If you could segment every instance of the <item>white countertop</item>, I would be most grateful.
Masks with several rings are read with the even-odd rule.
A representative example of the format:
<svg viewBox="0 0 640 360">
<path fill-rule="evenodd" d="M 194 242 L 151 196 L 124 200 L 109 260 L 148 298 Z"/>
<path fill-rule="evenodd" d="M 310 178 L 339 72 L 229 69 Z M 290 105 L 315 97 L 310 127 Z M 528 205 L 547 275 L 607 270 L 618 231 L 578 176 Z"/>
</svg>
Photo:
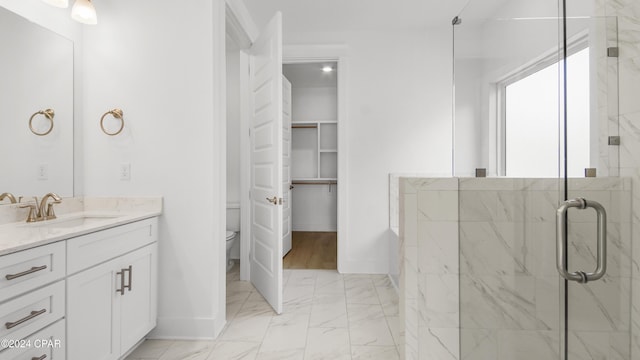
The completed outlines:
<svg viewBox="0 0 640 360">
<path fill-rule="evenodd" d="M 161 215 L 162 211 L 161 206 L 128 206 L 123 208 L 113 207 L 107 207 L 107 209 L 89 209 L 57 215 L 57 219 L 28 223 L 24 221 L 7 223 L 0 225 L 0 255 L 3 255 L 79 236 L 117 226 Z"/>
</svg>

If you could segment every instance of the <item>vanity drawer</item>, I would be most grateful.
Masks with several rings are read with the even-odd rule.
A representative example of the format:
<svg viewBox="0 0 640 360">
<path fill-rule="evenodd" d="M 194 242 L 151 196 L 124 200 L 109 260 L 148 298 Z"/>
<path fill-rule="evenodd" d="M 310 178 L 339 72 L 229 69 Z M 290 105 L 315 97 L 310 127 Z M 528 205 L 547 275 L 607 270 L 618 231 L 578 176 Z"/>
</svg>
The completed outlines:
<svg viewBox="0 0 640 360">
<path fill-rule="evenodd" d="M 59 319 L 65 316 L 65 281 L 59 281 L 55 283 L 0 304 L 0 339 L 8 339 L 15 340 L 22 339 L 36 332 Z"/>
<path fill-rule="evenodd" d="M 0 256 L 0 302 L 7 299 L 63 278 L 65 275 L 65 245 L 64 241 L 54 243 L 2 256 Z"/>
<path fill-rule="evenodd" d="M 96 265 L 151 243 L 157 241 L 157 218 L 151 218 L 86 235 L 67 240 L 67 274 L 70 275 L 82 270 Z"/>
<path fill-rule="evenodd" d="M 66 360 L 65 341 L 65 320 L 63 319 L 55 323 L 22 340 L 12 342 L 10 347 L 0 353 L 0 360 L 25 360 L 36 359 L 49 360 L 53 359 L 58 360 Z"/>
</svg>

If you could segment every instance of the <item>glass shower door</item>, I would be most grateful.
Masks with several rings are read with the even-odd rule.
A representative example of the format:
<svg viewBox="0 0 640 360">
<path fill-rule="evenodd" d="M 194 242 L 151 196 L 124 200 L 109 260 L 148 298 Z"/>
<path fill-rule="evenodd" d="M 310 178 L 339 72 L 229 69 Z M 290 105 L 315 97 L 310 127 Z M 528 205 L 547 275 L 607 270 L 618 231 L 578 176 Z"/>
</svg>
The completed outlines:
<svg viewBox="0 0 640 360">
<path fill-rule="evenodd" d="M 619 176 L 618 95 L 618 61 L 617 20 L 613 17 L 598 17 L 585 13 L 578 2 L 572 0 L 562 4 L 560 12 L 563 18 L 563 27 L 560 32 L 562 48 L 567 49 L 580 38 L 587 42 L 590 54 L 588 83 L 590 99 L 588 113 L 579 115 L 570 111 L 577 92 L 583 91 L 585 81 L 576 78 L 573 72 L 578 71 L 568 60 L 561 70 L 560 90 L 564 98 L 561 116 L 564 127 L 561 142 L 561 159 L 571 152 L 570 144 L 581 141 L 581 137 L 589 136 L 590 157 L 583 178 L 572 175 L 567 169 L 571 164 L 570 158 L 561 169 L 563 183 L 561 191 L 565 201 L 561 202 L 557 214 L 557 269 L 563 280 L 561 311 L 562 331 L 561 354 L 566 360 L 589 359 L 630 359 L 631 279 L 631 180 Z M 588 116 L 590 125 L 586 134 L 571 128 L 570 124 L 576 116 Z"/>
<path fill-rule="evenodd" d="M 460 358 L 467 360 L 520 360 L 561 359 L 562 339 L 561 309 L 562 286 L 555 268 L 555 211 L 561 199 L 562 179 L 559 172 L 560 106 L 558 62 L 562 59 L 558 50 L 559 24 L 557 2 L 553 0 L 531 2 L 515 0 L 502 2 L 492 9 L 485 0 L 471 1 L 453 22 L 454 40 L 455 114 L 454 119 L 454 176 L 459 177 L 459 242 Z M 488 178 L 475 178 L 476 169 L 485 169 Z"/>
</svg>

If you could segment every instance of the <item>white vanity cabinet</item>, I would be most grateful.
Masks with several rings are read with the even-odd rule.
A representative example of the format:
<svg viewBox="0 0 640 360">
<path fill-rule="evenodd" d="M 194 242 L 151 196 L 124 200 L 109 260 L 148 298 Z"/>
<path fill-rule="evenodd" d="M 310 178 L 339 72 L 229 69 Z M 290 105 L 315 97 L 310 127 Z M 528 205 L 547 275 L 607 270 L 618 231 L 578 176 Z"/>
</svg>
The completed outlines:
<svg viewBox="0 0 640 360">
<path fill-rule="evenodd" d="M 64 278 L 65 274 L 65 242 L 57 242 L 51 244 L 0 256 L 0 325 L 0 339 L 2 339 L 0 360 L 5 360 L 23 358 L 39 358 L 46 354 L 48 359 L 64 359 L 64 344 L 65 288 Z M 35 344 L 30 337 L 37 333 L 42 339 L 52 334 L 52 329 L 58 329 L 62 326 L 63 332 L 55 331 L 55 336 L 60 335 L 58 346 L 54 348 L 41 343 Z"/>
<path fill-rule="evenodd" d="M 157 219 L 153 218 L 67 240 L 67 344 L 66 355 L 68 360 L 83 359 L 118 359 L 135 345 L 156 325 L 157 297 Z"/>
<path fill-rule="evenodd" d="M 6 255 L 0 257 L 0 303 L 10 298 L 64 278 L 65 274 L 65 245 L 64 241 L 60 241 L 43 246 L 40 246 Z"/>
<path fill-rule="evenodd" d="M 61 320 L 47 327 L 24 339 L 15 346 L 0 353 L 0 360 L 23 360 L 28 359 L 37 360 L 66 359 L 65 350 L 65 320 Z"/>
</svg>

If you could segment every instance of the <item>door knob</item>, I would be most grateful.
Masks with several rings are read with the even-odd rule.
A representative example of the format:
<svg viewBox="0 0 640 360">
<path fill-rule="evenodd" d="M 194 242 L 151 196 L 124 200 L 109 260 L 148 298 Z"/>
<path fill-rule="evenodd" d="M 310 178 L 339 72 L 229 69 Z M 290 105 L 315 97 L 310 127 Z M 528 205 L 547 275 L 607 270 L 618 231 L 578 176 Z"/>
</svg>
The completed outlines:
<svg viewBox="0 0 640 360">
<path fill-rule="evenodd" d="M 278 200 L 276 196 L 272 197 L 274 198 L 266 198 L 266 200 L 275 205 L 277 205 Z"/>
</svg>

